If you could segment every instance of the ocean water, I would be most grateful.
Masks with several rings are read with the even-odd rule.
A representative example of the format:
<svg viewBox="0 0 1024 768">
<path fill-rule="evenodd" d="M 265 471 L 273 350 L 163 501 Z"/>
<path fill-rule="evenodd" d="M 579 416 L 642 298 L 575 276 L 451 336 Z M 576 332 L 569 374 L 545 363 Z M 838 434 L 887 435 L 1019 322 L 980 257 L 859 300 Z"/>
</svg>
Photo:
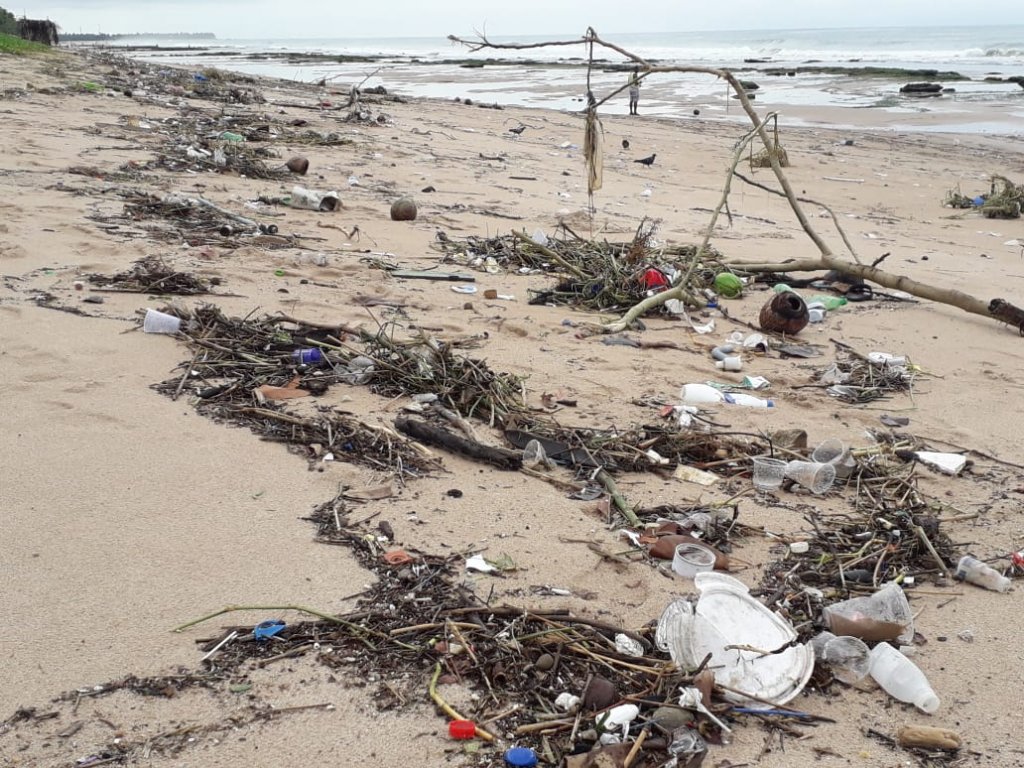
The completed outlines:
<svg viewBox="0 0 1024 768">
<path fill-rule="evenodd" d="M 697 32 L 603 35 L 605 39 L 657 64 L 727 68 L 759 84 L 756 105 L 775 110 L 821 106 L 876 109 L 893 115 L 926 113 L 975 132 L 1011 132 L 1024 133 L 1024 88 L 1014 83 L 985 81 L 986 77 L 1024 76 L 1024 24 L 997 26 L 827 29 Z M 586 89 L 586 68 L 578 65 L 587 59 L 586 45 L 474 51 L 442 38 L 267 39 L 218 41 L 185 51 L 137 51 L 132 55 L 152 61 L 199 67 L 212 66 L 306 82 L 328 79 L 332 85 L 344 87 L 365 80 L 365 86 L 381 85 L 401 95 L 450 99 L 458 96 L 488 103 L 580 110 Z M 695 108 L 711 119 L 739 111 L 720 81 L 706 75 L 671 73 L 652 76 L 641 91 L 642 114 L 672 117 L 690 116 Z M 799 73 L 794 76 L 765 74 L 764 68 L 791 70 L 808 66 L 845 68 L 876 67 L 955 71 L 971 80 L 942 82 L 956 91 L 934 99 L 907 99 L 898 95 L 899 86 L 913 78 L 898 80 L 839 74 Z M 599 64 L 592 73 L 592 86 L 597 98 L 623 84 L 624 72 L 602 70 Z M 528 43 L 577 39 L 578 35 L 490 39 L 496 43 Z M 623 65 L 627 60 L 617 52 L 597 47 L 593 56 L 603 64 Z M 956 119 L 959 112 L 989 110 L 998 118 L 993 121 Z M 358 62 L 303 58 L 301 53 L 319 56 L 376 57 L 372 62 Z M 124 39 L 121 45 L 179 45 L 181 41 Z M 625 96 L 602 107 L 605 113 L 626 113 Z M 466 60 L 488 62 L 482 67 L 464 67 Z"/>
</svg>

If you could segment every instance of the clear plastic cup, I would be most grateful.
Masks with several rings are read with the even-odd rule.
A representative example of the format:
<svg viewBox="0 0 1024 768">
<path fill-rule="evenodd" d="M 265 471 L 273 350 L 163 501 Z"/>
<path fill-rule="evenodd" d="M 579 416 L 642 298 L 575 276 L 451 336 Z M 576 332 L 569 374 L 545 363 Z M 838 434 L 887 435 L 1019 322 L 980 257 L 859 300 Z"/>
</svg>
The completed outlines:
<svg viewBox="0 0 1024 768">
<path fill-rule="evenodd" d="M 824 441 L 815 448 L 811 455 L 811 459 L 815 462 L 832 464 L 835 468 L 837 478 L 844 479 L 850 476 L 857 465 L 851 454 L 850 450 L 842 440 L 831 438 Z"/>
<path fill-rule="evenodd" d="M 549 461 L 546 455 L 544 448 L 538 440 L 534 439 L 528 442 L 523 450 L 522 463 L 528 467 L 547 466 Z"/>
<path fill-rule="evenodd" d="M 832 637 L 823 645 L 822 660 L 829 665 L 835 678 L 847 684 L 855 684 L 867 677 L 870 667 L 870 650 L 866 644 L 858 638 L 847 636 Z"/>
<path fill-rule="evenodd" d="M 789 461 L 785 468 L 785 476 L 816 494 L 824 494 L 833 484 L 836 477 L 836 469 L 832 464 L 815 462 L 799 461 Z"/>
<path fill-rule="evenodd" d="M 673 562 L 673 571 L 680 576 L 686 578 L 693 578 L 699 573 L 713 570 L 715 561 L 715 554 L 708 548 L 693 543 L 683 543 L 676 546 Z"/>
<path fill-rule="evenodd" d="M 143 325 L 143 331 L 146 333 L 173 334 L 179 332 L 181 325 L 181 319 L 175 316 L 152 309 L 147 309 Z"/>
<path fill-rule="evenodd" d="M 784 478 L 787 464 L 784 460 L 766 457 L 754 457 L 753 462 L 753 483 L 756 488 L 763 490 L 772 490 L 780 487 Z"/>
</svg>

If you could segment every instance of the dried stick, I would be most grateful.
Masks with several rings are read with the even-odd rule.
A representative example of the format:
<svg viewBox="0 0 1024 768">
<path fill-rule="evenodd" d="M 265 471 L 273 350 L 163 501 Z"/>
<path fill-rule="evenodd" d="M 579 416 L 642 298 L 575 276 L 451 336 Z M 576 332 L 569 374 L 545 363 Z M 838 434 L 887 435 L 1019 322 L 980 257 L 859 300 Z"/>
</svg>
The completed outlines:
<svg viewBox="0 0 1024 768">
<path fill-rule="evenodd" d="M 466 719 L 447 703 L 437 690 L 437 683 L 441 673 L 441 664 L 437 663 L 433 674 L 429 684 L 428 691 L 431 698 L 443 712 L 453 719 L 458 720 L 462 720 Z M 479 726 L 475 726 L 475 735 L 484 740 L 490 742 L 495 741 L 495 736 Z"/>
</svg>

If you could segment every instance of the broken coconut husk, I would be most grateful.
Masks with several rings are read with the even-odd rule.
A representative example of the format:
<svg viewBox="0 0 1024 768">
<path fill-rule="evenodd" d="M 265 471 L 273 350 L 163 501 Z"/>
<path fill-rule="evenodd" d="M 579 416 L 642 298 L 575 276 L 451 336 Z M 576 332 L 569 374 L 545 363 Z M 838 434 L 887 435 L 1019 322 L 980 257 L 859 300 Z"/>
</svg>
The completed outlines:
<svg viewBox="0 0 1024 768">
<path fill-rule="evenodd" d="M 414 221 L 417 217 L 417 207 L 415 201 L 409 197 L 401 197 L 392 204 L 390 211 L 390 216 L 393 221 Z"/>
<path fill-rule="evenodd" d="M 768 331 L 789 334 L 795 334 L 802 330 L 809 322 L 809 316 L 806 304 L 799 295 L 791 291 L 783 291 L 772 296 L 761 309 L 759 317 L 760 329 Z"/>
</svg>

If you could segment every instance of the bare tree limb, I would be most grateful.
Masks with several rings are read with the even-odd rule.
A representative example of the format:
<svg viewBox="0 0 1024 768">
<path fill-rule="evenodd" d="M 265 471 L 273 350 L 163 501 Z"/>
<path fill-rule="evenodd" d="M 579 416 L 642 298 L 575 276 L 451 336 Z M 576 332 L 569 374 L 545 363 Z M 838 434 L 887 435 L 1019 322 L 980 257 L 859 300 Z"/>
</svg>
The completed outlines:
<svg viewBox="0 0 1024 768">
<path fill-rule="evenodd" d="M 579 39 L 521 43 L 493 43 L 482 33 L 473 41 L 450 35 L 449 40 L 466 46 L 472 51 L 487 49 L 512 49 L 517 50 L 586 44 L 592 50 L 595 45 L 614 51 L 643 68 L 643 77 L 663 73 L 687 73 L 706 74 L 726 81 L 753 125 L 752 133 L 761 140 L 781 191 L 755 184 L 786 198 L 800 226 L 818 250 L 820 257 L 816 260 L 804 260 L 776 265 L 754 265 L 765 268 L 759 271 L 835 270 L 848 275 L 854 275 L 892 289 L 901 290 L 922 298 L 946 304 L 999 321 L 1015 324 L 1024 316 L 1024 311 L 1007 301 L 994 299 L 987 303 L 955 289 L 940 288 L 859 263 L 850 262 L 836 256 L 823 238 L 812 225 L 779 162 L 762 119 L 757 115 L 742 85 L 728 69 L 691 66 L 653 66 L 643 58 L 617 45 L 602 39 L 591 26 Z M 684 284 L 645 299 L 633 307 L 617 322 L 600 326 L 603 332 L 619 332 L 642 314 L 672 299 L 685 299 Z M 738 160 L 734 159 L 726 180 L 723 198 L 712 214 L 712 223 L 704 242 L 691 262 L 687 274 L 691 274 L 706 244 L 714 223 L 727 201 L 731 180 Z M 625 88 L 621 87 L 599 101 L 590 96 L 587 109 L 592 111 Z M 823 206 L 830 213 L 844 242 L 856 260 L 856 254 L 832 211 Z M 1024 318 L 1018 328 L 1024 337 Z M 747 271 L 756 271 L 747 265 Z"/>
</svg>

